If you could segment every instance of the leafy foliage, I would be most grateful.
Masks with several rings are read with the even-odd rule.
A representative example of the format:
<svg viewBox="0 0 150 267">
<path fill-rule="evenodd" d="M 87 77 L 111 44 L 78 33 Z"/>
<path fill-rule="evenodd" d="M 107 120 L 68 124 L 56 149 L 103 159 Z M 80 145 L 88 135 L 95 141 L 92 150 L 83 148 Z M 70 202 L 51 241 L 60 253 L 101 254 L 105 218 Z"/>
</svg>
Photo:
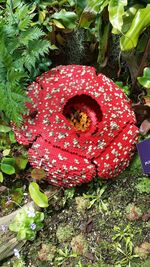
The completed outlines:
<svg viewBox="0 0 150 267">
<path fill-rule="evenodd" d="M 136 186 L 136 189 L 141 193 L 145 193 L 149 194 L 150 192 L 150 179 L 146 177 L 143 177 L 140 181 Z"/>
<path fill-rule="evenodd" d="M 43 228 L 44 213 L 33 210 L 35 209 L 31 206 L 30 206 L 26 208 L 22 208 L 22 209 L 16 216 L 9 226 L 9 230 L 17 233 L 17 238 L 20 240 L 34 240 L 36 236 L 37 231 L 38 231 Z"/>
<path fill-rule="evenodd" d="M 121 49 L 122 50 L 129 50 L 135 48 L 137 45 L 140 34 L 142 33 L 144 29 L 150 25 L 150 15 L 149 17 L 150 9 L 150 5 L 148 5 L 144 8 L 139 8 L 136 13 L 134 19 L 133 17 L 132 23 L 129 29 L 125 34 L 125 35 L 121 37 L 121 43 L 120 41 Z"/>
<path fill-rule="evenodd" d="M 144 67 L 143 75 L 144 76 L 140 77 L 137 78 L 139 83 L 144 87 L 146 88 L 150 88 L 150 67 L 146 67 L 145 69 Z"/>
<path fill-rule="evenodd" d="M 2 124 L 1 126 L 0 124 L 0 151 L 1 155 L 0 166 L 0 182 L 3 182 L 4 178 L 3 174 L 11 175 L 16 173 L 20 171 L 25 169 L 28 162 L 28 159 L 22 155 L 20 156 L 14 156 L 11 150 L 12 147 L 11 146 L 16 143 L 15 136 L 14 138 L 14 134 L 11 130 L 11 128 L 6 125 Z"/>
<path fill-rule="evenodd" d="M 25 102 L 30 100 L 26 96 L 24 88 L 27 84 L 29 77 L 39 61 L 49 50 L 50 45 L 48 41 L 41 39 L 45 35 L 43 31 L 36 26 L 32 26 L 32 19 L 34 16 L 28 5 L 26 5 L 19 1 L 14 1 L 14 6 L 12 5 L 12 1 L 7 1 L 6 8 L 1 12 L 2 16 L 0 23 L 0 40 L 1 38 L 0 47 L 0 94 L 1 104 L 0 111 L 5 114 L 6 117 L 15 122 L 19 125 L 22 119 L 21 114 L 24 114 L 26 109 Z"/>
</svg>

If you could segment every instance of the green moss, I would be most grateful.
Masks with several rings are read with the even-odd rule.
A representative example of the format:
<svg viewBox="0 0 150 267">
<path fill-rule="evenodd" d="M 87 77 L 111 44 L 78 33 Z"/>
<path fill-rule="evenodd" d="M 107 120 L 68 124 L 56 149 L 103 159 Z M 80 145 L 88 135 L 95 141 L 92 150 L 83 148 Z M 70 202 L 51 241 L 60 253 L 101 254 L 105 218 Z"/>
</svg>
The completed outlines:
<svg viewBox="0 0 150 267">
<path fill-rule="evenodd" d="M 86 240 L 82 234 L 80 234 L 72 238 L 71 245 L 73 252 L 78 254 L 79 255 L 85 255 L 88 250 L 88 244 Z"/>
<path fill-rule="evenodd" d="M 75 198 L 75 199 L 77 206 L 76 207 L 77 211 L 83 214 L 84 214 L 86 210 L 90 204 L 90 203 L 89 199 L 85 199 L 85 198 L 81 196 L 82 197 L 79 196 Z"/>
<path fill-rule="evenodd" d="M 63 225 L 59 225 L 56 232 L 56 236 L 60 243 L 63 242 L 68 241 L 73 235 L 73 231 L 74 233 L 73 227 L 72 227 L 69 225 L 61 224 Z"/>
<path fill-rule="evenodd" d="M 38 257 L 40 261 L 52 261 L 54 259 L 56 250 L 56 246 L 52 245 L 54 244 L 48 243 L 46 244 L 42 244 L 42 246 L 40 250 L 38 252 Z"/>
</svg>

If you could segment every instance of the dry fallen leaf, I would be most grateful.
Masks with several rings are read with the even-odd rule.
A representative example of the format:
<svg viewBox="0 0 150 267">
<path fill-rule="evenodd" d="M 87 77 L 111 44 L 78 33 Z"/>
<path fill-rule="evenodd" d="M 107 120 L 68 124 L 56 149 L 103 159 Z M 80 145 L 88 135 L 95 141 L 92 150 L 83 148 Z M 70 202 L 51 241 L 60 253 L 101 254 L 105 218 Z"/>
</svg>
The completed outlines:
<svg viewBox="0 0 150 267">
<path fill-rule="evenodd" d="M 141 129 L 139 129 L 141 134 L 145 135 L 149 132 L 150 128 L 150 119 L 146 119 L 141 123 L 140 128 Z"/>
</svg>

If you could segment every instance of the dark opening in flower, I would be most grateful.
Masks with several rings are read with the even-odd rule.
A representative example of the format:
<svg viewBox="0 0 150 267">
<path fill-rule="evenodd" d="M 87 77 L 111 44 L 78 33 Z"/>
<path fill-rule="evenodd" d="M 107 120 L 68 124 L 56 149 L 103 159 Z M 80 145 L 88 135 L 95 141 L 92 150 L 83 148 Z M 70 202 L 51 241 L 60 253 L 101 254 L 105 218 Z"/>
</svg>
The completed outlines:
<svg viewBox="0 0 150 267">
<path fill-rule="evenodd" d="M 92 131 L 92 132 L 96 130 L 97 123 L 102 120 L 102 112 L 99 105 L 96 100 L 89 96 L 84 94 L 73 97 L 74 98 L 69 99 L 69 100 L 64 107 L 63 113 L 70 123 L 74 128 L 76 130 L 80 132 Z"/>
<path fill-rule="evenodd" d="M 96 174 L 103 178 L 110 178 L 117 175 L 128 166 L 130 159 L 133 154 L 138 136 L 138 130 L 135 124 L 135 117 L 130 105 L 130 101 L 126 97 L 119 87 L 111 80 L 101 74 L 97 75 L 94 68 L 87 66 L 70 65 L 68 66 L 59 66 L 39 76 L 28 88 L 28 95 L 31 99 L 33 103 L 28 103 L 29 115 L 24 118 L 24 123 L 20 129 L 14 128 L 18 142 L 26 145 L 33 144 L 29 150 L 29 160 L 33 168 L 44 169 L 48 179 L 53 185 L 71 187 L 82 183 L 89 182 Z"/>
</svg>

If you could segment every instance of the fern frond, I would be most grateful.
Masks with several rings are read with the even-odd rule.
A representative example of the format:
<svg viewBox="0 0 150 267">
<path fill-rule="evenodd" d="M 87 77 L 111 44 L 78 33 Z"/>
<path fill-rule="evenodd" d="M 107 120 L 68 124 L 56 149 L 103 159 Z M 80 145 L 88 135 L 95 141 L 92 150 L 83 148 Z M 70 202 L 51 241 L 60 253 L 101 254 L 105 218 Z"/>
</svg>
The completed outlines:
<svg viewBox="0 0 150 267">
<path fill-rule="evenodd" d="M 24 63 L 24 66 L 30 73 L 32 69 L 33 68 L 35 67 L 36 60 L 36 57 L 30 54 L 26 54 L 23 59 Z"/>
<path fill-rule="evenodd" d="M 35 26 L 31 26 L 32 19 L 34 15 L 33 13 L 31 14 L 29 6 L 24 4 L 21 0 L 13 1 L 7 0 L 7 5 L 4 15 L 0 21 L 0 111 L 5 114 L 8 119 L 13 121 L 17 124 L 21 123 L 22 113 L 23 115 L 26 109 L 25 104 L 28 100 L 24 90 L 28 82 L 32 80 L 31 78 L 29 81 L 29 74 L 32 75 L 34 69 L 37 65 L 40 59 L 48 53 L 50 46 L 49 42 L 41 39 L 46 35 L 41 29 Z M 38 68 L 36 72 L 39 72 Z"/>
<path fill-rule="evenodd" d="M 28 98 L 27 97 L 22 95 L 23 94 L 15 93 L 14 93 L 12 88 L 4 87 L 1 83 L 0 88 L 0 100 L 1 104 L 0 106 L 0 110 L 5 113 L 5 114 L 10 120 L 14 121 L 19 125 L 20 121 L 21 123 L 22 115 L 20 115 L 24 113 L 26 109 L 25 102 L 27 102 Z M 19 87 L 17 90 L 18 91 L 20 91 Z M 9 94 L 8 92 L 9 90 Z"/>
<path fill-rule="evenodd" d="M 30 28 L 20 34 L 19 39 L 19 43 L 27 46 L 29 42 L 29 41 L 36 40 L 37 40 L 45 35 L 45 34 L 40 28 L 36 27 L 32 28 Z"/>
<path fill-rule="evenodd" d="M 44 54 L 47 54 L 49 50 L 50 46 L 50 45 L 49 41 L 45 40 L 39 40 L 35 41 L 31 41 L 29 44 L 29 51 L 31 51 L 32 55 L 34 55 L 38 60 L 40 56 L 44 56 Z"/>
</svg>

